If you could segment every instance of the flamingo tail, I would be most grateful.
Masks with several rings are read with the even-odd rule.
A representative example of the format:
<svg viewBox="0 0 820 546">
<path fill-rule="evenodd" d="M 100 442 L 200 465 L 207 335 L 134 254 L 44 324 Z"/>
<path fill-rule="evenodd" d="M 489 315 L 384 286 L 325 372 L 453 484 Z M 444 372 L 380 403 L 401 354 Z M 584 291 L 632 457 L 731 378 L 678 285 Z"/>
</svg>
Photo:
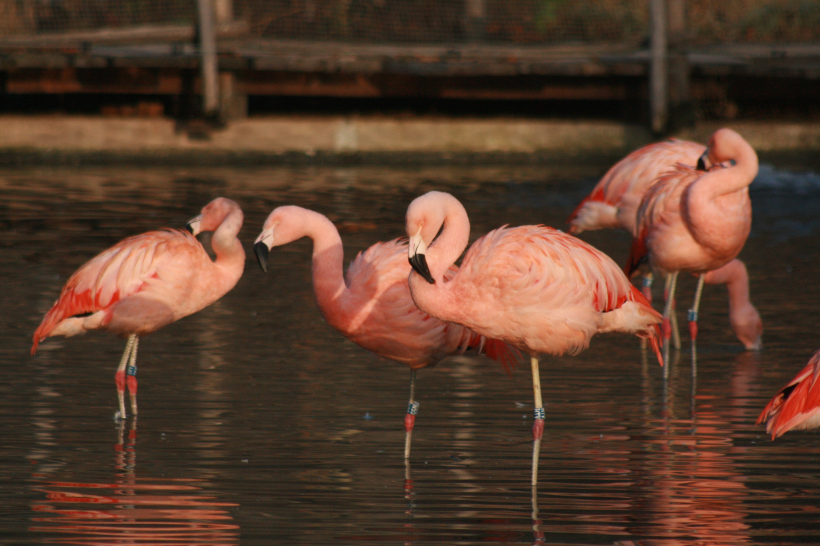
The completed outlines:
<svg viewBox="0 0 820 546">
<path fill-rule="evenodd" d="M 520 352 L 515 348 L 502 341 L 494 339 L 489 339 L 475 333 L 469 342 L 467 347 L 479 349 L 479 353 L 483 348 L 484 354 L 490 358 L 500 363 L 507 376 L 511 374 L 517 363 L 521 358 Z"/>
<path fill-rule="evenodd" d="M 31 354 L 35 355 L 40 342 L 46 339 L 53 330 L 66 318 L 86 313 L 94 310 L 94 304 L 90 289 L 78 294 L 72 289 L 69 288 L 64 290 L 59 299 L 47 313 L 33 335 L 33 342 Z"/>
<path fill-rule="evenodd" d="M 664 366 L 663 358 L 661 353 L 662 339 L 660 325 L 663 316 L 651 306 L 651 304 L 639 289 L 635 286 L 631 286 L 631 300 L 641 305 L 644 312 L 648 313 L 658 321 L 652 324 L 640 335 L 638 336 L 648 340 L 657 358 L 660 365 Z"/>
</svg>

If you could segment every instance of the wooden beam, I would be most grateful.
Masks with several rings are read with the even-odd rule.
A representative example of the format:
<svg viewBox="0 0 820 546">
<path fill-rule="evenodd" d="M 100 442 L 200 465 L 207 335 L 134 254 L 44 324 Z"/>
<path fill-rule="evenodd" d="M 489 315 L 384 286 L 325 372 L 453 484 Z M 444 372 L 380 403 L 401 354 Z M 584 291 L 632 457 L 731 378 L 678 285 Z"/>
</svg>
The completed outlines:
<svg viewBox="0 0 820 546">
<path fill-rule="evenodd" d="M 650 48 L 651 57 L 650 64 L 650 109 L 651 129 L 656 134 L 663 134 L 667 128 L 668 110 L 667 57 L 667 33 L 666 0 L 650 0 L 650 17 L 651 25 Z"/>
<path fill-rule="evenodd" d="M 201 61 L 201 70 L 203 85 L 203 115 L 208 116 L 214 116 L 218 114 L 219 106 L 218 73 L 216 50 L 216 39 L 214 23 L 214 8 L 211 0 L 197 0 L 199 27 L 199 38 Z"/>
</svg>

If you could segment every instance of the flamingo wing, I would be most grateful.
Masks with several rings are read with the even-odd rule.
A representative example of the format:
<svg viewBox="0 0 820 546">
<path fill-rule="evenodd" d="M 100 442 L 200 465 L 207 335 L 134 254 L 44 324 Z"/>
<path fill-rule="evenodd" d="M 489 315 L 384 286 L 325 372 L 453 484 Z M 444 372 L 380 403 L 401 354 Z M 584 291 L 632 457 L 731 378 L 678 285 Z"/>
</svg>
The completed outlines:
<svg viewBox="0 0 820 546">
<path fill-rule="evenodd" d="M 190 233 L 180 230 L 163 230 L 145 233 L 125 239 L 86 263 L 70 277 L 52 308 L 48 311 L 33 337 L 32 355 L 36 352 L 37 347 L 61 321 L 67 318 L 108 309 L 118 302 L 144 289 L 150 279 L 158 277 L 158 271 L 165 259 L 174 255 L 182 247 L 202 247 Z"/>
<path fill-rule="evenodd" d="M 768 403 L 758 418 L 757 425 L 767 421 L 766 429 L 767 433 L 771 433 L 773 439 L 792 429 L 805 429 L 820 426 L 820 383 L 816 382 L 820 371 L 820 350 L 818 350 L 803 369 Z"/>
<path fill-rule="evenodd" d="M 460 273 L 453 282 L 459 283 L 458 289 L 468 294 L 458 301 L 475 301 L 474 308 L 465 309 L 457 320 L 490 337 L 502 337 L 518 347 L 532 353 L 574 354 L 587 347 L 591 338 L 602 325 L 602 314 L 618 309 L 627 301 L 636 300 L 633 289 L 616 264 L 606 255 L 574 237 L 546 226 L 523 226 L 514 228 L 503 227 L 487 234 L 471 247 L 464 259 Z M 652 309 L 642 301 L 641 306 Z"/>
</svg>

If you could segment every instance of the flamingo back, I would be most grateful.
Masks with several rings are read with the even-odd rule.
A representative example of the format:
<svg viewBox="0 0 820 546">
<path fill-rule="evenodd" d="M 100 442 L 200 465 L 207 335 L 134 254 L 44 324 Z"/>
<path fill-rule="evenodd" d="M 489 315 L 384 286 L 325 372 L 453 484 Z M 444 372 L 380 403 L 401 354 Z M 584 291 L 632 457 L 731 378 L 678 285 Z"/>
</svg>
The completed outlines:
<svg viewBox="0 0 820 546">
<path fill-rule="evenodd" d="M 757 425 L 766 421 L 766 432 L 772 434 L 772 440 L 790 430 L 797 430 L 815 428 L 820 426 L 820 382 L 816 381 L 820 373 L 820 349 L 813 356 L 803 370 L 784 387 L 767 405 L 758 417 Z"/>
<path fill-rule="evenodd" d="M 39 342 L 43 340 L 65 319 L 76 316 L 108 309 L 120 301 L 142 290 L 148 281 L 157 276 L 157 265 L 161 257 L 173 254 L 181 247 L 201 246 L 188 231 L 170 229 L 150 232 L 127 238 L 86 263 L 70 277 L 56 302 L 46 314 L 33 336 L 32 356 L 36 352 Z"/>
<path fill-rule="evenodd" d="M 510 228 L 505 226 L 487 234 L 471 247 L 464 259 L 459 274 L 453 281 L 458 302 L 477 302 L 464 307 L 457 320 L 490 337 L 502 339 L 529 353 L 575 354 L 588 347 L 591 337 L 605 326 L 603 315 L 620 309 L 627 301 L 636 302 L 646 313 L 652 323 L 660 321 L 660 317 L 632 286 L 611 258 L 575 237 L 545 226 L 525 226 Z"/>
</svg>

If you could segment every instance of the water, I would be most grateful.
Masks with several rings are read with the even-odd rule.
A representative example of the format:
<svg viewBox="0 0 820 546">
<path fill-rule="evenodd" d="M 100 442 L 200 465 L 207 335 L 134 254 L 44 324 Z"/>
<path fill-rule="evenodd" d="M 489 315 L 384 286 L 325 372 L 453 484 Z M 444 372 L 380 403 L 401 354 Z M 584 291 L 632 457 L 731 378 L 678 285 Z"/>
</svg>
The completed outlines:
<svg viewBox="0 0 820 546">
<path fill-rule="evenodd" d="M 374 242 L 402 235 L 406 205 L 430 188 L 452 191 L 466 204 L 476 236 L 502 224 L 543 223 L 559 226 L 606 166 L 573 168 L 329 168 L 234 170 L 228 169 L 29 169 L 0 171 L 3 291 L 0 336 L 0 544 L 477 544 L 813 544 L 820 535 L 820 435 L 790 432 L 773 443 L 754 421 L 769 398 L 804 365 L 818 345 L 820 234 L 820 176 L 811 172 L 765 166 L 753 188 L 754 226 L 741 257 L 750 269 L 752 297 L 765 322 L 763 352 L 744 353 L 729 330 L 724 288 L 705 287 L 695 379 L 688 347 L 674 357 L 667 380 L 656 362 L 643 356 L 635 339 L 616 335 L 595 337 L 590 349 L 576 357 L 546 359 L 541 368 L 547 417 L 537 492 L 530 488 L 532 390 L 526 364 L 508 377 L 490 360 L 459 357 L 418 373 L 417 398 L 421 403 L 409 469 L 403 463 L 403 419 L 410 375 L 404 366 L 377 360 L 324 325 L 312 299 L 308 240 L 274 249 L 267 276 L 252 261 L 251 244 L 269 210 L 281 204 L 297 204 L 323 212 L 340 225 L 348 259 Z M 234 290 L 211 307 L 145 338 L 140 345 L 140 417 L 117 424 L 113 374 L 125 342 L 104 334 L 48 339 L 34 358 L 29 355 L 31 335 L 69 275 L 85 261 L 126 236 L 164 226 L 181 226 L 218 194 L 234 198 L 245 209 L 246 274 Z M 626 233 L 596 232 L 583 237 L 622 262 L 630 246 Z M 691 299 L 695 279 L 681 278 L 681 308 Z"/>
</svg>

